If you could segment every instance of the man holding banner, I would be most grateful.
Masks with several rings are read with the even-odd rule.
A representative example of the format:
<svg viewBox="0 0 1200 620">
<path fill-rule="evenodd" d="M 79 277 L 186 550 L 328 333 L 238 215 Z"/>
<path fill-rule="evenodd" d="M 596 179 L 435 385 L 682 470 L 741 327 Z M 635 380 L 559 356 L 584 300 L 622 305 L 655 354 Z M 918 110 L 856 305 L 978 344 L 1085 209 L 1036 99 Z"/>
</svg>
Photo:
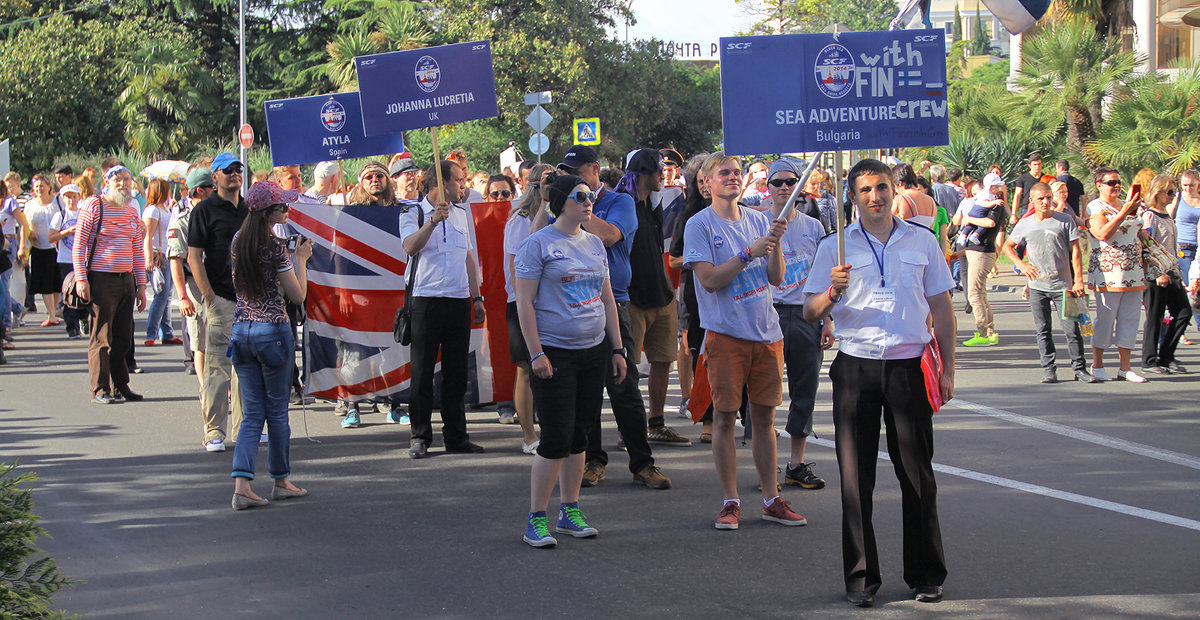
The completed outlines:
<svg viewBox="0 0 1200 620">
<path fill-rule="evenodd" d="M 742 187 L 739 159 L 716 151 L 703 163 L 704 179 L 712 194 L 712 205 L 693 216 L 685 225 L 683 266 L 692 269 L 699 286 L 696 291 L 701 324 L 707 331 L 705 345 L 714 411 L 713 454 L 724 497 L 723 506 L 714 524 L 717 529 L 734 530 L 739 528 L 741 505 L 737 489 L 737 458 L 733 427 L 742 401 L 743 389 L 747 390 L 750 419 L 756 430 L 752 437 L 752 452 L 762 491 L 762 519 L 790 526 L 803 526 L 808 522 L 778 496 L 776 477 L 776 436 L 773 430 L 775 408 L 782 402 L 783 338 L 770 289 L 783 283 L 785 267 L 779 240 L 789 226 L 785 220 L 770 221 L 764 213 L 737 204 Z"/>
<path fill-rule="evenodd" d="M 410 407 L 411 433 L 409 455 L 413 459 L 424 458 L 432 441 L 433 379 L 440 352 L 442 378 L 441 403 L 442 428 L 446 452 L 483 453 L 485 449 L 470 441 L 467 433 L 464 398 L 468 384 L 468 368 L 472 310 L 476 326 L 484 322 L 484 307 L 469 226 L 469 212 L 457 202 L 462 199 L 463 168 L 452 162 L 442 161 L 434 164 L 441 167 L 440 173 L 432 166 L 424 175 L 426 195 L 418 208 L 424 213 L 419 218 L 417 209 L 409 209 L 400 216 L 400 232 L 405 253 L 412 258 L 420 257 L 413 282 L 412 316 Z M 378 171 L 390 194 L 391 185 L 381 165 Z"/>
<path fill-rule="evenodd" d="M 918 602 L 940 602 L 946 573 L 936 503 L 937 489 L 932 466 L 934 400 L 939 404 L 953 397 L 956 324 L 948 291 L 955 285 L 936 239 L 928 230 L 896 218 L 890 213 L 894 196 L 891 169 L 880 161 L 865 158 L 850 169 L 847 180 L 860 219 L 844 231 L 845 264 L 837 264 L 838 240 L 827 238 L 819 246 L 806 286 L 805 318 L 811 322 L 832 317 L 840 349 L 829 370 L 833 386 L 833 418 L 842 489 L 842 547 L 847 600 L 860 607 L 870 607 L 881 582 L 878 555 L 871 521 L 881 414 L 887 427 L 887 448 L 899 479 L 903 498 L 904 578 Z M 931 378 L 939 394 L 929 395 L 921 359 L 931 339 L 935 337 L 942 364 L 941 376 Z M 932 314 L 933 336 L 925 322 Z"/>
</svg>

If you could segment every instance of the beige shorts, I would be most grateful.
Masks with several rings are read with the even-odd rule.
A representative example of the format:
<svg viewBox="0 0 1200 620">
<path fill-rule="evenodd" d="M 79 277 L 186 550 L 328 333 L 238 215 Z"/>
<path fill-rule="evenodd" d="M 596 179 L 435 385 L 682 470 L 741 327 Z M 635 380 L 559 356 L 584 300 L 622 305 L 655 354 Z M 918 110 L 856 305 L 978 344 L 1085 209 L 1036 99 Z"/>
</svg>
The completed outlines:
<svg viewBox="0 0 1200 620">
<path fill-rule="evenodd" d="M 643 309 L 629 304 L 632 337 L 634 343 L 630 352 L 634 364 L 640 363 L 642 349 L 646 354 L 646 358 L 652 363 L 670 363 L 676 361 L 678 352 L 678 324 L 677 309 L 674 302 L 659 308 Z"/>
</svg>

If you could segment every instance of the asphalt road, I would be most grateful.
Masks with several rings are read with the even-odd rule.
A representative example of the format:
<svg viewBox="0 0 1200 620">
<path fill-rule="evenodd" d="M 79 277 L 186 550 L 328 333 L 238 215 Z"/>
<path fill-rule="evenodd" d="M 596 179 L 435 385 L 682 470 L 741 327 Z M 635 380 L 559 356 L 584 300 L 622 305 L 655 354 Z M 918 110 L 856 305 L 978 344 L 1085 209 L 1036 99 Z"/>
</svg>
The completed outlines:
<svg viewBox="0 0 1200 620">
<path fill-rule="evenodd" d="M 672 490 L 654 491 L 632 484 L 623 453 L 613 451 L 606 481 L 583 492 L 582 506 L 601 536 L 590 540 L 564 539 L 555 550 L 534 550 L 520 541 L 527 509 L 529 457 L 521 454 L 519 428 L 499 425 L 491 410 L 470 413 L 472 438 L 488 449 L 487 455 L 443 455 L 439 437 L 429 459 L 407 459 L 408 431 L 369 413 L 360 429 L 341 430 L 329 404 L 292 409 L 293 479 L 312 495 L 242 512 L 231 511 L 230 453 L 203 452 L 195 378 L 182 373 L 179 347 L 138 348 L 145 373 L 132 384 L 147 401 L 100 408 L 87 402 L 85 341 L 68 342 L 57 330 L 29 327 L 16 331 L 19 347 L 0 370 L 0 456 L 38 474 L 36 507 L 53 539 L 40 542 L 68 576 L 84 582 L 57 594 L 54 606 L 84 618 L 255 617 L 303 618 L 626 617 L 1067 617 L 1200 617 L 1200 345 L 1180 348 L 1180 361 L 1195 373 L 1155 378 L 1144 386 L 1126 383 L 1041 385 L 1029 308 L 1017 295 L 1014 275 L 993 280 L 1001 346 L 959 350 L 957 397 L 936 418 L 939 503 L 949 573 L 946 601 L 932 606 L 914 603 L 901 579 L 900 495 L 888 461 L 880 459 L 875 521 L 885 579 L 874 610 L 853 609 L 842 600 L 838 479 L 832 444 L 829 383 L 823 375 L 809 459 L 830 485 L 821 491 L 786 488 L 784 496 L 810 525 L 791 529 L 749 517 L 733 532 L 712 529 L 722 499 L 708 446 L 655 447 L 658 464 L 675 481 Z M 748 446 L 739 449 L 742 496 L 751 507 L 757 494 Z M 673 415 L 680 398 L 673 382 L 667 423 L 695 441 L 700 429 Z M 957 296 L 960 341 L 972 331 Z M 605 413 L 606 445 L 616 443 L 615 425 Z M 254 484 L 262 494 L 270 483 L 264 473 Z M 787 408 L 779 408 L 776 423 L 782 429 Z"/>
</svg>

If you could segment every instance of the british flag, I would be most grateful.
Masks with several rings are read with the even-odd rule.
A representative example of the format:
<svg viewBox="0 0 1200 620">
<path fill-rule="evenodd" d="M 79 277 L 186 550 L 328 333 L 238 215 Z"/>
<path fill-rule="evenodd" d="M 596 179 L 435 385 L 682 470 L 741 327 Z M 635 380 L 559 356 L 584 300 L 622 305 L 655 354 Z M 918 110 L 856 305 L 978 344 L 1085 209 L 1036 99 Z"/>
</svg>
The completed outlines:
<svg viewBox="0 0 1200 620">
<path fill-rule="evenodd" d="M 320 398 L 406 402 L 410 376 L 409 349 L 394 342 L 391 329 L 396 311 L 404 302 L 406 259 L 399 234 L 399 218 L 404 206 L 338 206 L 319 204 L 293 203 L 288 222 L 295 231 L 313 240 L 314 252 L 308 263 L 308 291 L 305 333 L 307 392 Z M 472 328 L 468 403 L 486 403 L 509 397 L 512 388 L 502 389 L 492 365 L 493 357 L 508 365 L 508 355 L 493 355 L 492 348 L 507 347 L 504 319 L 503 272 L 499 272 L 499 290 L 488 297 L 488 311 L 494 325 Z M 485 297 L 493 287 L 499 260 L 489 255 L 492 247 L 481 248 Z M 496 225 L 476 214 L 477 227 L 490 229 Z M 503 343 L 489 343 L 499 332 L 505 332 Z M 511 371 L 505 367 L 499 374 L 511 383 Z"/>
</svg>

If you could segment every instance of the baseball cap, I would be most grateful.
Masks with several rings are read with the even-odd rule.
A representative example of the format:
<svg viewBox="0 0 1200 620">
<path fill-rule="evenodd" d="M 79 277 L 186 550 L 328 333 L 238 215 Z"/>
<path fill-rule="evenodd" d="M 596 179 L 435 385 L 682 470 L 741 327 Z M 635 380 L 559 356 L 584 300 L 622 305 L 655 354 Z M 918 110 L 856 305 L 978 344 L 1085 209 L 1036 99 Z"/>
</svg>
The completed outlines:
<svg viewBox="0 0 1200 620">
<path fill-rule="evenodd" d="M 659 151 L 652 149 L 640 149 L 630 154 L 628 162 L 625 168 L 626 172 L 632 172 L 638 174 L 652 174 L 662 170 L 662 155 Z"/>
<path fill-rule="evenodd" d="M 393 162 L 390 167 L 390 175 L 393 176 L 411 171 L 416 171 L 420 169 L 410 157 L 404 157 Z"/>
<path fill-rule="evenodd" d="M 62 195 L 69 193 L 81 194 L 81 190 L 79 186 L 73 183 L 64 185 L 59 191 L 59 194 Z"/>
<path fill-rule="evenodd" d="M 338 163 L 335 161 L 322 161 L 315 165 L 314 170 L 314 179 L 319 179 L 330 178 L 337 174 L 338 170 Z"/>
<path fill-rule="evenodd" d="M 189 172 L 186 179 L 187 190 L 190 192 L 202 185 L 214 185 L 211 174 L 208 170 L 201 168 L 197 168 Z"/>
<path fill-rule="evenodd" d="M 770 166 L 767 179 L 769 180 L 774 177 L 776 173 L 785 172 L 790 172 L 798 178 L 802 175 L 793 163 L 785 159 L 781 159 L 776 161 Z"/>
<path fill-rule="evenodd" d="M 224 169 L 230 165 L 236 163 L 242 164 L 233 153 L 225 152 L 216 155 L 210 167 L 212 173 Z"/>
<path fill-rule="evenodd" d="M 276 183 L 269 181 L 261 181 L 252 185 L 246 196 L 246 202 L 250 211 L 257 211 L 265 209 L 273 205 L 294 202 L 299 195 L 299 190 L 284 190 Z"/>
<path fill-rule="evenodd" d="M 659 149 L 664 165 L 674 165 L 678 167 L 683 167 L 684 163 L 682 155 L 676 150 L 669 148 Z"/>
<path fill-rule="evenodd" d="M 579 168 L 586 164 L 590 164 L 599 160 L 595 152 L 590 146 L 584 145 L 574 145 L 564 155 L 562 160 L 557 167 L 565 167 L 574 170 Z"/>
</svg>

